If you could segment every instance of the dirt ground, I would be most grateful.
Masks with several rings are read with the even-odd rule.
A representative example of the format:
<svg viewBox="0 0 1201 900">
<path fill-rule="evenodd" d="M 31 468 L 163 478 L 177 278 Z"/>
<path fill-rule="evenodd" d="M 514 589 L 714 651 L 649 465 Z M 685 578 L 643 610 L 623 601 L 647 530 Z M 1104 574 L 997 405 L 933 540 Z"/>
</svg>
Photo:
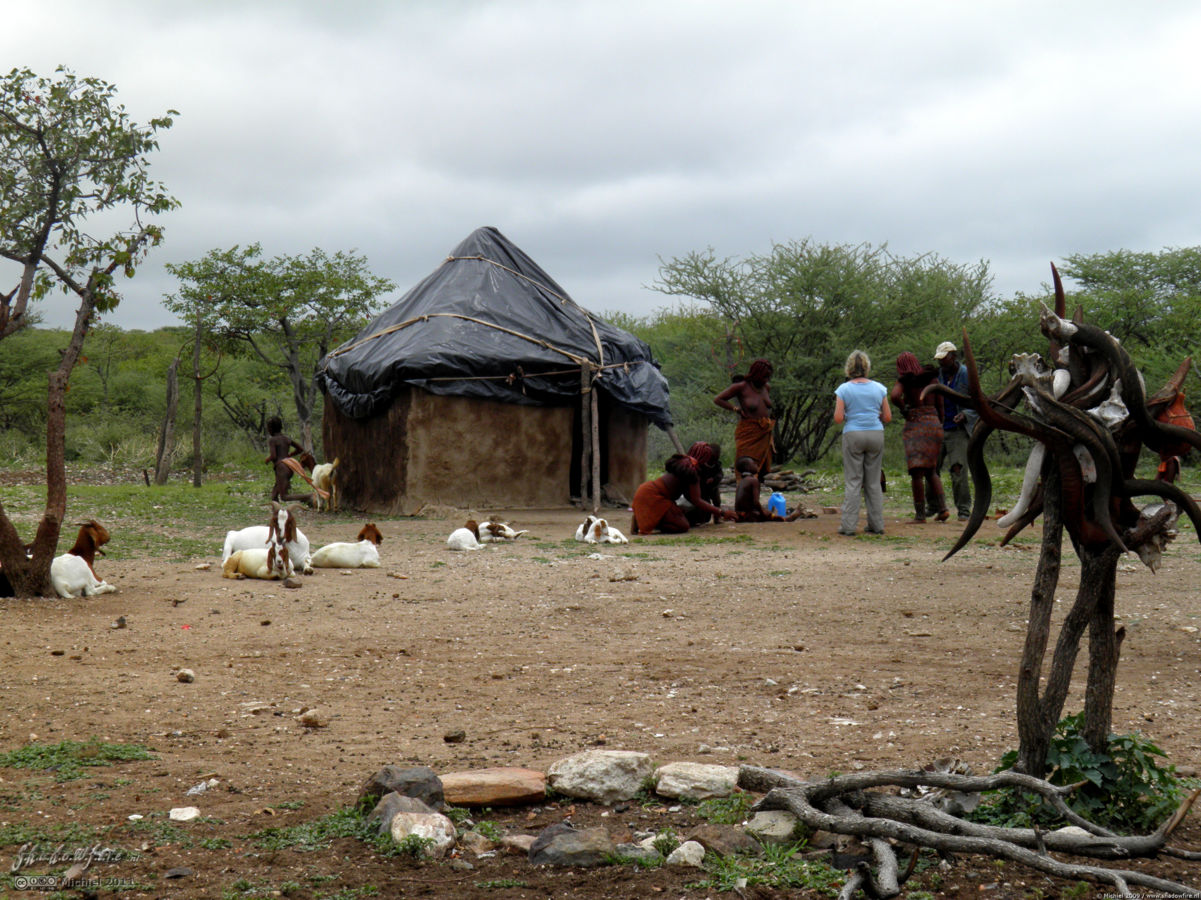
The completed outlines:
<svg viewBox="0 0 1201 900">
<path fill-rule="evenodd" d="M 984 773 L 1017 741 L 1014 720 L 1015 679 L 1037 553 L 1037 529 L 1003 549 L 994 522 L 955 559 L 939 562 L 959 532 L 956 524 L 909 524 L 891 507 L 885 537 L 839 537 L 835 514 L 784 524 L 715 524 L 682 538 L 636 538 L 626 547 L 591 547 L 569 541 L 580 516 L 573 510 L 512 511 L 506 518 L 528 535 L 475 553 L 451 553 L 444 541 L 460 517 L 382 520 L 382 569 L 317 571 L 299 586 L 221 579 L 218 535 L 207 560 L 99 560 L 97 569 L 118 592 L 86 600 L 2 600 L 0 753 L 38 742 L 98 738 L 153 747 L 157 759 L 89 770 L 83 779 L 59 783 L 50 775 L 0 767 L 0 825 L 112 825 L 107 844 L 142 854 L 92 873 L 137 882 L 123 897 L 238 897 L 250 887 L 291 897 L 378 896 L 495 897 L 702 897 L 715 894 L 685 889 L 699 874 L 662 869 L 538 870 L 516 857 L 475 860 L 473 871 L 380 858 L 348 838 L 323 851 L 259 850 L 246 837 L 261 829 L 310 821 L 353 802 L 364 779 L 386 764 L 425 765 L 440 773 L 501 764 L 539 768 L 589 747 L 646 751 L 658 763 L 683 760 L 786 768 L 805 775 L 912 766 L 955 755 Z M 1127 630 L 1114 709 L 1115 731 L 1141 731 L 1159 743 L 1179 770 L 1194 775 L 1201 760 L 1201 551 L 1187 528 L 1155 575 L 1131 558 L 1120 565 L 1117 606 Z M 633 806 L 621 812 L 562 803 L 488 816 L 512 831 L 535 831 L 555 821 L 604 822 L 614 834 L 688 824 L 689 808 Z M 1069 887 L 1021 868 L 976 860 L 943 874 L 935 896 L 1054 897 Z M 314 545 L 353 538 L 361 518 L 303 512 L 300 523 Z M 1185 883 L 1201 884 L 1201 863 L 1137 863 Z M 168 828 L 167 809 L 199 806 L 201 821 Z M 1079 570 L 1068 552 L 1059 597 L 1070 604 Z M 1195 812 L 1178 843 L 1201 850 Z M 315 708 L 328 725 L 307 729 L 296 717 Z M 186 789 L 211 776 L 221 784 L 198 797 Z M 1082 671 L 1066 709 L 1081 708 Z M 628 528 L 628 513 L 613 511 L 613 523 Z M 191 684 L 176 679 L 185 666 L 196 673 Z M 808 896 L 800 889 L 756 896 Z M 466 739 L 450 744 L 443 737 L 459 729 Z M 807 505 L 838 502 L 809 495 Z"/>
</svg>

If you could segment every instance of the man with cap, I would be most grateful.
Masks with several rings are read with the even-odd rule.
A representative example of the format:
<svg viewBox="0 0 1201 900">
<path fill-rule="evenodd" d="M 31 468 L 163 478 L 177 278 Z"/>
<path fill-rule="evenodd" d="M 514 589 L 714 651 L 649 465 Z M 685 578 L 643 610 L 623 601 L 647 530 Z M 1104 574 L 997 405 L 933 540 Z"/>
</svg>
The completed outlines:
<svg viewBox="0 0 1201 900">
<path fill-rule="evenodd" d="M 944 438 L 939 457 L 938 472 L 942 471 L 944 463 L 950 468 L 953 497 L 960 521 L 966 521 L 970 516 L 972 500 L 967 465 L 967 450 L 970 436 L 978 417 L 976 411 L 962 408 L 949 397 L 944 396 Z M 934 358 L 938 365 L 938 381 L 961 395 L 969 392 L 967 368 L 958 361 L 957 347 L 951 342 L 945 341 L 937 346 Z M 927 515 L 934 516 L 938 511 L 927 508 Z"/>
</svg>

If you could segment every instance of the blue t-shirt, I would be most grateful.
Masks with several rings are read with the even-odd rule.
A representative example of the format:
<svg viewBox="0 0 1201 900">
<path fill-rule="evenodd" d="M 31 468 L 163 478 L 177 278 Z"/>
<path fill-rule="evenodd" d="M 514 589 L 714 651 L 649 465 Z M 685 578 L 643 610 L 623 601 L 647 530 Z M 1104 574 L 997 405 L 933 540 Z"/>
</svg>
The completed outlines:
<svg viewBox="0 0 1201 900">
<path fill-rule="evenodd" d="M 867 431 L 883 431 L 884 425 L 880 418 L 881 409 L 888 392 L 884 385 L 874 381 L 859 383 L 847 380 L 836 389 L 836 396 L 842 400 L 845 408 L 846 416 L 842 432 Z"/>
</svg>

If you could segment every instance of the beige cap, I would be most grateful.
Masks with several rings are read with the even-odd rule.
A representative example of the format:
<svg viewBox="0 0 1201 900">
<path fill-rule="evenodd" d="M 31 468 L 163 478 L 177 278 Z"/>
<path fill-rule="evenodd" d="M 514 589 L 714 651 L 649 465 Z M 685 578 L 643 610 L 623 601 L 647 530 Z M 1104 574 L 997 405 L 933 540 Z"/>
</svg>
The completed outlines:
<svg viewBox="0 0 1201 900">
<path fill-rule="evenodd" d="M 947 341 L 939 344 L 935 352 L 934 356 L 934 360 L 941 361 L 947 354 L 957 352 L 957 347 L 951 342 Z"/>
</svg>

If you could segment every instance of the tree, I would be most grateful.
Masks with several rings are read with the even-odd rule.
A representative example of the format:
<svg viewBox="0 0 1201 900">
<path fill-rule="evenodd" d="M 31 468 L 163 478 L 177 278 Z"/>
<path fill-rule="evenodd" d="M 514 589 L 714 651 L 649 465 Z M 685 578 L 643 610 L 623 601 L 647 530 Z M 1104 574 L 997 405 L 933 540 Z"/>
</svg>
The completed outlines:
<svg viewBox="0 0 1201 900">
<path fill-rule="evenodd" d="M 899 350 L 936 346 L 988 302 L 991 280 L 986 262 L 964 267 L 928 254 L 906 258 L 894 256 L 886 248 L 867 245 L 825 245 L 807 240 L 773 245 L 770 253 L 741 259 L 717 259 L 712 249 L 662 263 L 654 288 L 668 295 L 690 297 L 707 303 L 742 344 L 747 357 L 766 357 L 774 363 L 773 400 L 777 422 L 775 462 L 782 463 L 797 455 L 808 463 L 822 457 L 833 443 L 833 390 L 843 378 L 842 367 L 848 352 L 857 347 L 869 350 L 881 372 Z"/>
<path fill-rule="evenodd" d="M 96 78 L 81 78 L 61 66 L 52 78 L 40 77 L 26 69 L 13 69 L 0 83 L 0 257 L 17 265 L 16 286 L 0 296 L 0 340 L 7 339 L 31 323 L 30 303 L 60 289 L 78 300 L 74 326 L 48 381 L 46 441 L 47 501 L 32 547 L 32 558 L 27 558 L 23 540 L 0 504 L 0 561 L 18 597 L 43 594 L 66 508 L 64 393 L 95 315 L 115 309 L 121 299 L 115 284 L 116 272 L 131 278 L 144 255 L 162 240 L 162 229 L 148 220 L 178 205 L 149 174 L 148 155 L 158 147 L 156 133 L 171 126 L 173 110 L 143 126 L 132 122 L 116 99 L 116 87 Z M 105 225 L 121 214 L 129 215 L 129 225 L 99 238 L 87 226 Z"/>
<path fill-rule="evenodd" d="M 292 391 L 303 447 L 313 449 L 312 420 L 319 389 L 316 382 L 317 362 L 379 308 L 379 295 L 396 287 L 390 280 L 369 273 L 365 257 L 340 251 L 331 256 L 316 248 L 306 256 L 281 256 L 265 261 L 260 245 L 212 251 L 198 261 L 166 267 L 181 281 L 180 292 L 164 301 L 170 310 L 186 316 L 202 305 L 212 310 L 214 331 L 226 340 L 242 344 L 256 357 L 282 372 Z"/>
</svg>

